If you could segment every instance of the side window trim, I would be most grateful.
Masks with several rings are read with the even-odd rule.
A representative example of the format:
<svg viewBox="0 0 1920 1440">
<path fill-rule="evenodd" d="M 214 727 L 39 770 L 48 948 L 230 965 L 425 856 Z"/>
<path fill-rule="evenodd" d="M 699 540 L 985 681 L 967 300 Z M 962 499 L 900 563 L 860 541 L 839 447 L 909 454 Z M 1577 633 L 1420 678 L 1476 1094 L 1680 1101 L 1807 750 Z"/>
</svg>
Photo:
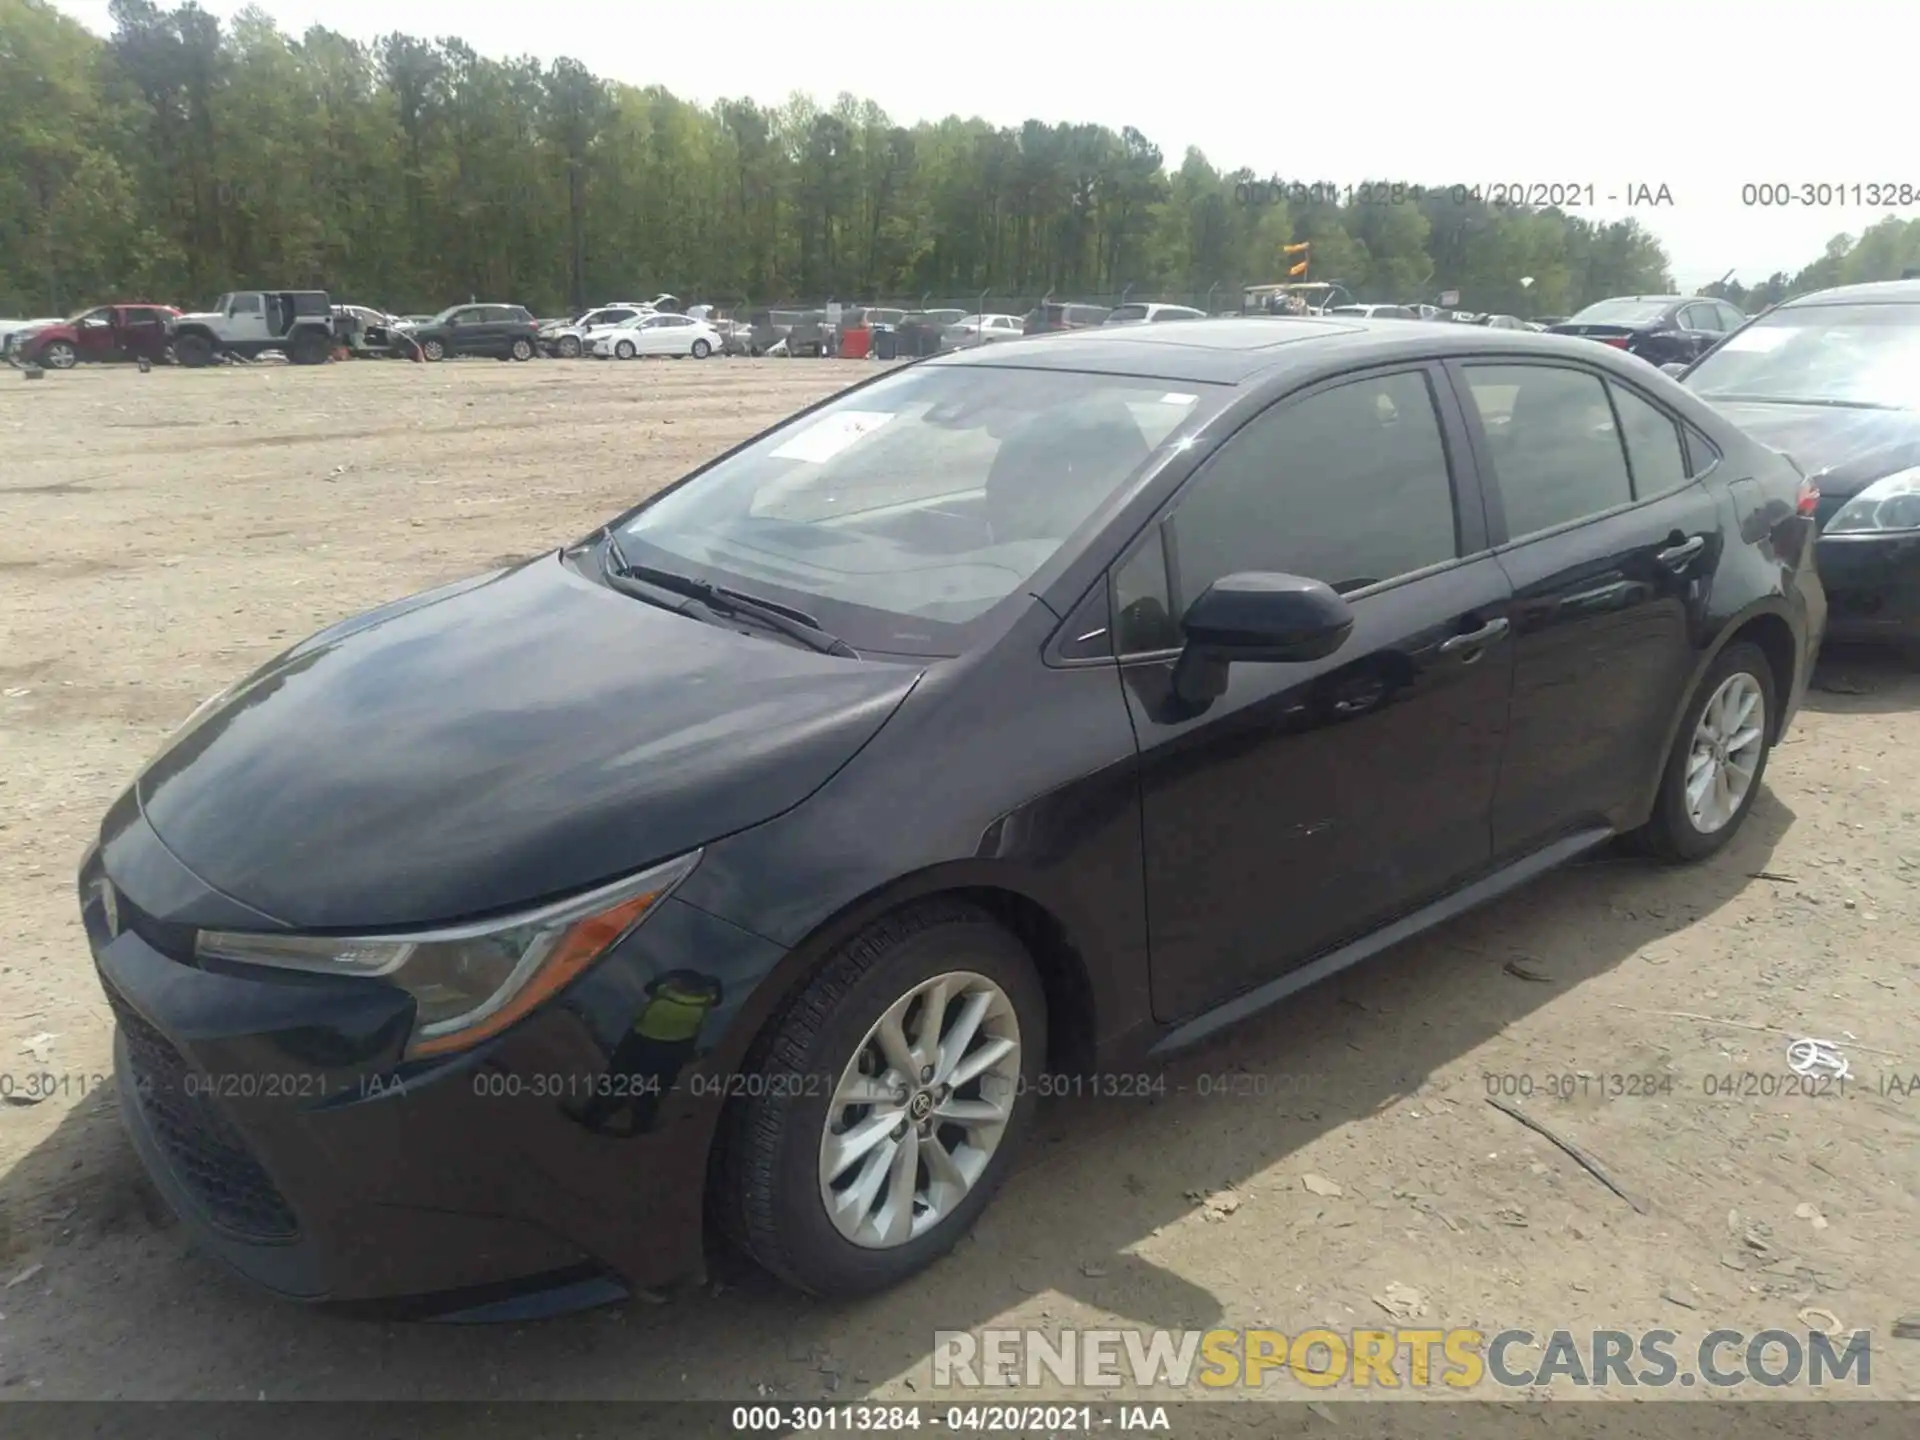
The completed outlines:
<svg viewBox="0 0 1920 1440">
<path fill-rule="evenodd" d="M 1177 537 L 1177 511 L 1217 456 L 1253 425 L 1309 398 L 1344 385 L 1402 374 L 1420 375 L 1427 387 L 1445 454 L 1454 512 L 1456 556 L 1346 593 L 1348 602 L 1359 601 L 1479 560 L 1494 549 L 1493 517 L 1486 510 L 1490 488 L 1485 486 L 1465 414 L 1451 385 L 1448 362 L 1433 357 L 1376 364 L 1319 378 L 1250 412 L 1232 431 L 1222 436 L 1107 567 L 1104 580 L 1114 640 L 1114 655 L 1099 662 L 1124 665 L 1163 659 L 1177 652 L 1178 647 L 1135 652 L 1120 648 L 1117 578 L 1148 544 L 1159 543 L 1170 610 L 1180 605 Z"/>
<path fill-rule="evenodd" d="M 1688 463 L 1690 483 L 1695 483 L 1714 471 L 1724 457 L 1719 447 L 1692 425 L 1682 422 L 1682 435 Z"/>
</svg>

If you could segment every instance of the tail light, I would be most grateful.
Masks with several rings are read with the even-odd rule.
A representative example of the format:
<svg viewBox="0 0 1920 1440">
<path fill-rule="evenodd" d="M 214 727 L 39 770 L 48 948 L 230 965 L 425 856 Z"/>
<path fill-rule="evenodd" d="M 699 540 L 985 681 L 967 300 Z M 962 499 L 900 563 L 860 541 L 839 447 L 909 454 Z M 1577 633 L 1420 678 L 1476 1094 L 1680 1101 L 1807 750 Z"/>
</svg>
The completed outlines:
<svg viewBox="0 0 1920 1440">
<path fill-rule="evenodd" d="M 1627 349 L 1629 344 L 1628 337 L 1602 337 L 1602 343 L 1614 348 Z"/>
<path fill-rule="evenodd" d="M 1811 517 L 1815 514 L 1821 493 L 1817 486 L 1810 480 L 1802 480 L 1796 502 L 1796 513 L 1803 517 Z"/>
</svg>

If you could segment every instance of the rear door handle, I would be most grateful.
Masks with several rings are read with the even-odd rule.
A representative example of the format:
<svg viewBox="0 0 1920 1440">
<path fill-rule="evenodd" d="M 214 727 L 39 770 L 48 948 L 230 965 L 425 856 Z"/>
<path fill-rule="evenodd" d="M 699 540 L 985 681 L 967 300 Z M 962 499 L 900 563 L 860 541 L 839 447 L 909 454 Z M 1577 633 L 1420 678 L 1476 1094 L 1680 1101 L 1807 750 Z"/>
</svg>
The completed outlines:
<svg viewBox="0 0 1920 1440">
<path fill-rule="evenodd" d="M 1507 632 L 1511 625 L 1506 618 L 1496 618 L 1477 630 L 1449 638 L 1439 646 L 1439 653 L 1445 657 L 1467 652 L 1477 652 Z"/>
<path fill-rule="evenodd" d="M 1676 571 L 1681 569 L 1705 548 L 1706 538 L 1700 535 L 1695 535 L 1682 543 L 1660 550 L 1655 557 L 1662 565 Z"/>
</svg>

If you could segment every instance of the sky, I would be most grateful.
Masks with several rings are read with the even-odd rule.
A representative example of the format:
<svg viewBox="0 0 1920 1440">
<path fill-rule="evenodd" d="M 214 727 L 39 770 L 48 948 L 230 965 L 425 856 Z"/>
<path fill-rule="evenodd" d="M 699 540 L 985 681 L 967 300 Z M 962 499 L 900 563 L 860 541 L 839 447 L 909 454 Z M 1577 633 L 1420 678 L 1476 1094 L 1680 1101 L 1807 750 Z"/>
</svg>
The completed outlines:
<svg viewBox="0 0 1920 1440">
<path fill-rule="evenodd" d="M 1891 0 L 1830 0 L 1785 11 L 1720 1 L 1454 0 L 1446 6 L 1402 0 L 1346 0 L 1320 7 L 1216 0 L 1097 5 L 1079 0 L 976 0 L 938 5 L 899 0 L 714 0 L 686 4 L 620 0 L 254 0 L 291 35 L 317 23 L 363 42 L 397 30 L 430 39 L 456 35 L 487 56 L 574 57 L 604 79 L 663 86 L 692 101 L 744 96 L 771 105 L 802 88 L 824 103 L 844 90 L 875 101 L 902 124 L 958 113 L 1009 126 L 1031 119 L 1137 127 L 1175 164 L 1191 145 L 1220 167 L 1345 185 L 1373 179 L 1574 189 L 1592 219 L 1637 218 L 1664 243 L 1678 283 L 1688 290 L 1727 274 L 1748 285 L 1815 260 L 1834 234 L 1857 234 L 1889 211 L 1843 205 L 1769 207 L 1743 203 L 1744 185 L 1823 185 L 1850 198 L 1854 185 L 1920 185 L 1908 90 L 1864 57 L 1910 51 L 1916 27 Z M 110 30 L 107 0 L 52 0 L 102 35 Z M 244 7 L 229 0 L 200 0 L 223 19 Z M 1633 204 L 1643 188 L 1671 203 Z M 1920 219 L 1920 203 L 1896 211 Z"/>
</svg>

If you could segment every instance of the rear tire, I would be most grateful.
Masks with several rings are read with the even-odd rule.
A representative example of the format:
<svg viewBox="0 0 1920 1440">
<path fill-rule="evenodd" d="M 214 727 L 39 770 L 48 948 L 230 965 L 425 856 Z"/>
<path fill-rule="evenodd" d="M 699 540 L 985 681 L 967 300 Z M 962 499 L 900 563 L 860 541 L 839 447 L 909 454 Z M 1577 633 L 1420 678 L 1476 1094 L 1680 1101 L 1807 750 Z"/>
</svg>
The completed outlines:
<svg viewBox="0 0 1920 1440">
<path fill-rule="evenodd" d="M 557 344 L 556 348 L 560 358 L 578 359 L 583 351 L 580 339 L 574 336 L 563 336 Z"/>
<path fill-rule="evenodd" d="M 515 362 L 523 362 L 530 361 L 534 355 L 534 347 L 531 340 L 522 337 L 515 339 L 512 343 L 510 351 L 511 357 Z"/>
<path fill-rule="evenodd" d="M 1669 863 L 1700 861 L 1722 849 L 1737 833 L 1760 792 L 1778 714 L 1772 668 L 1758 645 L 1736 640 L 1714 660 L 1684 712 L 1649 821 L 1631 837 L 1642 851 Z"/>
<path fill-rule="evenodd" d="M 740 1248 L 777 1277 L 813 1295 L 852 1296 L 889 1288 L 933 1263 L 967 1232 L 1007 1176 L 1030 1120 L 1047 1028 L 1045 994 L 1024 946 L 984 912 L 970 905 L 936 899 L 881 918 L 840 949 L 758 1041 L 742 1069 L 767 1079 L 731 1105 L 724 1119 L 712 1201 L 719 1226 Z M 900 1015 L 911 1066 L 933 1061 L 912 1077 L 911 1102 L 866 1104 L 846 1099 L 848 1084 L 870 1084 L 898 1097 L 896 1067 L 876 1061 L 877 1029 L 890 1011 Z M 973 1005 L 981 1009 L 960 1048 L 971 1062 L 996 1049 L 992 1070 L 942 1087 L 961 1055 L 949 1047 Z M 828 1177 L 830 1147 L 878 1119 L 879 1137 Z M 930 990 L 944 979 L 939 1046 L 921 1029 Z M 894 1179 L 910 1181 L 914 1192 L 900 1205 Z M 937 1097 L 933 1115 L 917 1121 L 906 1118 Z M 907 1215 L 903 1230 L 885 1236 L 888 1218 Z M 863 1199 L 852 1198 L 864 1180 L 873 1187 Z M 934 1146 L 945 1159 L 936 1177 Z M 830 1212 L 828 1193 L 843 1203 Z M 1003 1107 L 1004 1124 L 988 1112 Z"/>
<path fill-rule="evenodd" d="M 429 362 L 438 362 L 444 359 L 446 355 L 446 349 L 444 343 L 437 339 L 429 339 L 420 343 L 419 348 L 424 359 Z"/>
<path fill-rule="evenodd" d="M 690 354 L 695 360 L 703 360 L 711 354 L 711 345 L 704 339 L 697 339 L 692 343 Z"/>
<path fill-rule="evenodd" d="M 199 368 L 212 364 L 214 354 L 211 342 L 203 335 L 189 334 L 176 338 L 173 347 L 175 359 L 182 367 Z"/>
</svg>

